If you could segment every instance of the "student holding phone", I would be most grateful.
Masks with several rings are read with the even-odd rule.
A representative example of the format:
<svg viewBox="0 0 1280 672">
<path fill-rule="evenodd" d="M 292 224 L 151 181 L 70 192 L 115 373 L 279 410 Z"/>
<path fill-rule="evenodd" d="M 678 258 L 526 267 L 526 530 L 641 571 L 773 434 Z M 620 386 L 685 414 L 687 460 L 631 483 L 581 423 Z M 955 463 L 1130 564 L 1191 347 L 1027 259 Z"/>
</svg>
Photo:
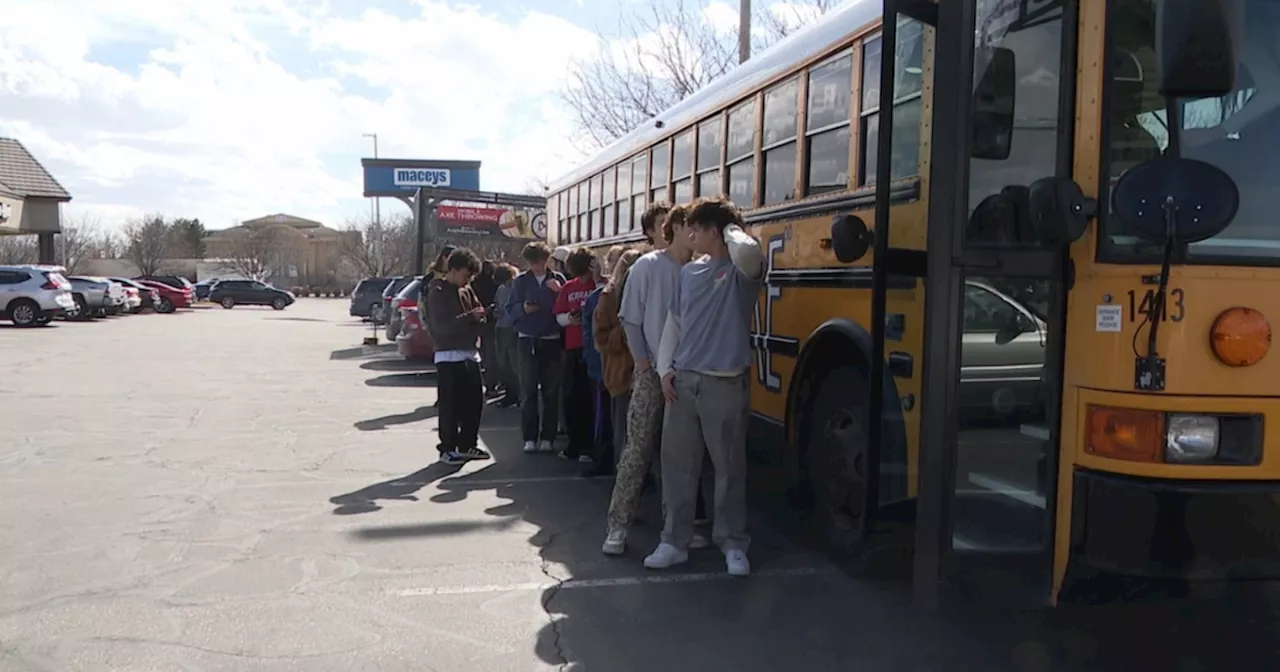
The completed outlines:
<svg viewBox="0 0 1280 672">
<path fill-rule="evenodd" d="M 515 277 L 505 308 L 513 323 L 518 337 L 521 373 L 522 429 L 525 453 L 552 452 L 558 428 L 563 351 L 560 326 L 553 313 L 557 298 L 566 282 L 564 276 L 547 268 L 551 253 L 545 243 L 535 241 L 526 245 L 521 256 L 529 265 L 529 269 Z"/>
</svg>

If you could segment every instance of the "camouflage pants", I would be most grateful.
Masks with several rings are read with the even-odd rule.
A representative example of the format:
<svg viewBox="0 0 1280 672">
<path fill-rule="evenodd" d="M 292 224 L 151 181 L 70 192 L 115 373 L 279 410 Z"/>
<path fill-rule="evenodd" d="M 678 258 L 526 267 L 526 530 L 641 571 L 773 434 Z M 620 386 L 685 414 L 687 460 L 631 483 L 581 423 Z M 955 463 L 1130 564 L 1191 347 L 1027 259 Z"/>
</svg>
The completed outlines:
<svg viewBox="0 0 1280 672">
<path fill-rule="evenodd" d="M 660 380 L 655 370 L 635 374 L 627 415 L 626 444 L 618 461 L 613 491 L 607 517 L 608 531 L 628 529 L 637 508 L 645 478 L 660 444 L 661 432 L 665 403 Z"/>
</svg>

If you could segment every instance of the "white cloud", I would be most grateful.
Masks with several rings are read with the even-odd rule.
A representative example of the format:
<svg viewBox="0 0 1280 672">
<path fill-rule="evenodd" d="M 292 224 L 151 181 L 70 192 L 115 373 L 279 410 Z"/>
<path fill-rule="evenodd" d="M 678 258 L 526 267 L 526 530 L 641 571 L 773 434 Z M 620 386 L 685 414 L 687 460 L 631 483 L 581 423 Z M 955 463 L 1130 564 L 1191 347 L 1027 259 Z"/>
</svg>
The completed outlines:
<svg viewBox="0 0 1280 672">
<path fill-rule="evenodd" d="M 278 210 L 331 222 L 368 211 L 360 196 L 359 158 L 371 149 L 362 133 L 377 132 L 384 157 L 482 159 L 482 188 L 521 191 L 531 178 L 559 174 L 579 158 L 568 139 L 572 129 L 555 96 L 571 58 L 595 46 L 598 37 L 564 19 L 533 11 L 502 17 L 475 8 L 420 0 L 407 17 L 372 8 L 344 15 L 302 0 L 112 0 L 0 0 L 6 15 L 24 19 L 0 25 L 0 134 L 20 138 L 76 197 L 69 209 L 117 220 L 145 211 L 200 217 L 214 228 Z"/>
</svg>

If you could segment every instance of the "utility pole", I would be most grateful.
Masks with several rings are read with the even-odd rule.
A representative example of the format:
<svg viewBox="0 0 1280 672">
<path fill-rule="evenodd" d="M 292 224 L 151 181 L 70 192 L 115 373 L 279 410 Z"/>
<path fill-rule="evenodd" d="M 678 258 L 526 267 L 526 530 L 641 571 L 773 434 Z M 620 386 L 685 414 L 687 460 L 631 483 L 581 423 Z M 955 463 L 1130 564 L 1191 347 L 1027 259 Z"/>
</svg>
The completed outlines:
<svg viewBox="0 0 1280 672">
<path fill-rule="evenodd" d="M 739 52 L 739 64 L 744 63 L 750 58 L 751 46 L 751 0 L 740 0 Z"/>
<path fill-rule="evenodd" d="M 384 263 L 384 238 L 382 230 L 380 215 L 380 198 L 375 197 L 373 200 L 374 212 L 374 217 L 371 229 L 374 236 L 373 251 L 378 274 L 385 273 Z M 379 155 L 378 148 L 378 137 L 376 133 L 367 133 L 362 136 L 372 138 L 373 144 L 373 158 L 377 159 Z"/>
</svg>

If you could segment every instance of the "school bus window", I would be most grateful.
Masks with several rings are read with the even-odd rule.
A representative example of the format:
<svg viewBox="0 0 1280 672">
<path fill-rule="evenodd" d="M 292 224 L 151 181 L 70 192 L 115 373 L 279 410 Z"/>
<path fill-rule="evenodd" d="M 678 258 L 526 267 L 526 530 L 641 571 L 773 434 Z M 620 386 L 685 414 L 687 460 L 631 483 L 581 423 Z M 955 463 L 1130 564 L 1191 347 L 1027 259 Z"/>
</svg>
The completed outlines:
<svg viewBox="0 0 1280 672">
<path fill-rule="evenodd" d="M 719 116 L 701 123 L 698 127 L 698 146 L 697 171 L 719 168 L 721 157 L 721 151 L 723 140 L 723 119 Z"/>
<path fill-rule="evenodd" d="M 588 209 L 588 182 L 584 182 L 577 185 L 577 206 L 576 213 L 580 215 L 585 213 Z"/>
<path fill-rule="evenodd" d="M 586 238 L 589 239 L 595 238 L 598 225 L 600 212 L 597 210 L 593 210 L 589 212 L 588 221 L 588 225 L 586 231 Z"/>
<path fill-rule="evenodd" d="M 630 226 L 630 230 L 637 230 L 639 227 L 638 221 L 645 209 L 647 205 L 644 194 L 634 196 L 632 200 Z"/>
<path fill-rule="evenodd" d="M 670 175 L 670 146 L 665 142 L 654 147 L 652 151 L 653 161 L 651 171 L 650 187 L 655 191 L 662 188 L 664 195 Z M 655 196 L 653 200 L 666 200 Z"/>
<path fill-rule="evenodd" d="M 797 157 L 797 148 L 796 144 L 798 80 L 793 79 L 766 92 L 764 102 L 764 190 L 762 205 L 769 205 L 791 200 L 795 197 L 795 165 Z"/>
<path fill-rule="evenodd" d="M 757 130 L 755 120 L 755 103 L 754 99 L 731 111 L 728 116 L 727 149 L 728 190 L 727 194 L 732 202 L 741 207 L 747 208 L 755 206 L 754 190 L 755 163 L 754 157 L 755 141 Z"/>
<path fill-rule="evenodd" d="M 852 54 L 846 53 L 812 69 L 809 75 L 808 106 L 806 121 L 806 140 L 808 148 L 808 162 L 806 174 L 806 195 L 818 194 L 841 190 L 848 187 L 852 67 Z"/>
<path fill-rule="evenodd" d="M 637 195 L 642 195 L 646 193 L 647 185 L 647 170 L 648 172 L 647 154 L 642 154 L 634 159 L 632 163 L 632 189 L 631 193 Z"/>
<path fill-rule="evenodd" d="M 602 186 L 603 184 L 602 176 L 598 175 L 590 179 L 588 187 L 589 189 L 589 209 L 594 210 L 598 209 L 601 205 Z"/>
<path fill-rule="evenodd" d="M 923 23 L 904 18 L 899 20 L 894 95 L 892 153 L 890 170 L 892 180 L 917 175 L 919 162 L 919 145 L 922 104 L 921 94 L 923 65 Z M 882 40 L 877 36 L 864 42 L 862 82 L 861 144 L 862 166 L 859 182 L 863 185 L 874 184 L 877 167 L 876 159 L 879 131 L 879 74 L 881 59 Z"/>
<path fill-rule="evenodd" d="M 691 201 L 693 196 L 693 129 L 676 137 L 673 143 L 673 165 L 674 201 L 678 203 L 686 203 Z"/>
<path fill-rule="evenodd" d="M 574 231 L 577 213 L 577 187 L 571 187 L 562 195 L 566 198 L 567 204 L 563 214 L 565 231 L 562 240 L 566 242 L 573 242 L 576 238 L 576 232 Z"/>
<path fill-rule="evenodd" d="M 630 230 L 630 182 L 631 178 L 630 171 L 630 163 L 624 162 L 617 166 L 617 225 L 617 233 L 624 233 Z"/>
<path fill-rule="evenodd" d="M 694 196 L 719 196 L 722 192 L 720 181 L 720 164 L 723 145 L 723 132 L 724 122 L 722 117 L 718 116 L 700 124 L 698 128 L 697 176 L 694 192 Z"/>
<path fill-rule="evenodd" d="M 755 169 L 754 157 L 749 157 L 731 165 L 728 170 L 729 183 L 728 195 L 731 201 L 740 207 L 746 208 L 754 207 L 753 189 L 754 185 Z"/>
<path fill-rule="evenodd" d="M 616 168 L 610 167 L 604 171 L 602 179 L 602 198 L 601 196 L 602 205 L 607 205 L 616 200 L 615 192 L 616 174 Z"/>
</svg>

